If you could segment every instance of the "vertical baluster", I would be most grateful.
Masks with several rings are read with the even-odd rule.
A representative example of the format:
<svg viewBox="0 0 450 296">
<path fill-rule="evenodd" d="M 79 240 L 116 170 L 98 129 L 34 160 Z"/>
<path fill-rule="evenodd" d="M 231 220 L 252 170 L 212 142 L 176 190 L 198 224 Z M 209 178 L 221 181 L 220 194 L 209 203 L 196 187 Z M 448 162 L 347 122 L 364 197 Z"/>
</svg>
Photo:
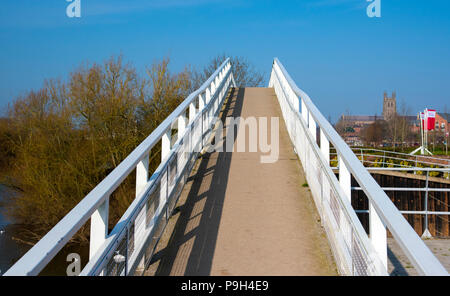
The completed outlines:
<svg viewBox="0 0 450 296">
<path fill-rule="evenodd" d="M 219 76 L 220 75 L 216 76 L 215 81 L 215 86 L 214 93 L 216 92 L 220 84 L 220 81 Z"/>
<path fill-rule="evenodd" d="M 329 141 L 322 129 L 320 131 L 320 148 L 323 156 L 324 156 L 326 163 L 327 166 L 331 165 L 330 164 L 330 146 Z"/>
<path fill-rule="evenodd" d="M 306 135 L 308 127 L 308 110 L 306 106 L 306 104 L 305 106 L 302 99 L 302 116 L 304 119 L 306 123 L 307 128 L 304 130 L 303 137 L 304 141 L 302 142 L 305 144 L 307 143 L 307 137 Z M 306 160 L 307 152 L 308 145 L 303 145 L 302 145 L 303 161 L 305 161 Z M 288 108 L 287 104 L 286 107 L 287 108 Z"/>
<path fill-rule="evenodd" d="M 145 155 L 137 165 L 136 168 L 136 188 L 135 197 L 137 198 L 147 183 L 148 182 L 148 178 L 149 158 L 149 154 L 146 153 Z"/>
<path fill-rule="evenodd" d="M 209 88 L 209 97 L 207 91 L 207 103 L 205 104 L 209 104 L 211 102 L 214 92 L 215 89 L 214 82 L 212 82 L 210 87 Z M 208 130 L 210 123 L 210 115 L 211 107 L 208 107 L 206 114 L 207 114 L 206 118 L 206 122 L 205 131 L 205 133 L 207 129 Z"/>
<path fill-rule="evenodd" d="M 190 102 L 189 109 L 189 123 L 192 123 L 194 120 L 196 114 L 196 110 L 194 102 L 192 102 L 191 104 Z"/>
<path fill-rule="evenodd" d="M 177 121 L 178 127 L 178 134 L 177 138 L 178 140 L 184 135 L 187 123 L 187 119 L 185 115 L 186 112 L 184 111 L 178 118 L 178 123 Z"/>
<path fill-rule="evenodd" d="M 308 124 L 308 111 L 306 106 L 302 98 L 301 100 L 301 113 L 306 123 Z"/>
<path fill-rule="evenodd" d="M 429 172 L 427 169 L 426 174 L 427 172 L 426 177 L 425 191 L 424 204 L 425 216 L 424 223 L 425 221 L 424 230 L 422 236 L 422 238 L 428 239 L 432 238 L 432 236 L 429 230 L 428 223 L 429 225 L 428 218 L 428 206 L 429 186 Z"/>
<path fill-rule="evenodd" d="M 212 111 L 213 109 L 213 113 L 214 115 L 218 107 L 218 105 L 219 99 L 218 101 L 219 95 L 219 91 L 218 89 L 220 81 L 219 82 L 219 78 L 217 75 L 215 81 L 216 81 L 215 85 L 216 85 L 215 93 L 218 93 L 216 94 L 215 94 L 213 106 Z"/>
<path fill-rule="evenodd" d="M 316 123 L 310 112 L 309 113 L 309 129 L 313 137 L 315 143 L 316 142 L 317 144 L 317 130 Z"/>
<path fill-rule="evenodd" d="M 322 203 L 321 208 L 322 206 L 321 217 L 322 215 L 321 223 L 323 223 L 323 200 L 329 200 L 330 189 L 328 180 L 326 176 L 325 168 L 329 166 L 330 164 L 330 146 L 329 141 L 322 129 L 320 131 L 320 149 L 323 156 L 325 160 L 325 166 L 322 171 L 322 190 L 321 201 Z"/>
<path fill-rule="evenodd" d="M 109 196 L 105 200 L 93 214 L 92 213 L 90 224 L 90 241 L 89 258 L 92 259 L 93 257 L 103 244 L 107 238 L 108 230 L 109 201 Z"/>
<path fill-rule="evenodd" d="M 351 174 L 347 166 L 339 155 L 339 182 L 344 194 L 344 198 L 347 199 L 351 206 Z M 339 222 L 340 231 L 347 246 L 352 246 L 352 234 L 351 229 L 348 222 L 345 214 L 344 214 L 342 209 L 340 209 L 341 214 L 340 215 L 340 224 Z M 351 248 L 348 251 L 348 256 L 350 257 L 345 256 L 347 261 L 348 266 L 353 266 L 353 254 Z"/>
<path fill-rule="evenodd" d="M 181 115 L 178 118 L 178 131 L 177 140 L 179 140 L 185 136 L 186 128 L 188 120 L 186 116 L 186 111 L 183 111 Z M 182 161 L 181 162 L 177 162 L 178 169 L 180 165 L 184 166 L 185 162 L 185 153 L 188 148 L 186 150 L 186 144 L 188 143 L 183 140 L 183 144 L 181 148 L 180 152 L 177 157 L 179 156 L 183 157 L 177 159 Z M 177 168 L 177 177 L 179 173 L 180 173 Z"/>
<path fill-rule="evenodd" d="M 292 91 L 294 100 L 293 105 L 295 110 L 299 110 L 300 112 L 300 98 L 295 94 L 296 93 Z"/>
<path fill-rule="evenodd" d="M 204 94 L 203 93 L 204 105 L 207 105 L 209 102 L 211 95 L 210 87 L 211 86 L 207 87 Z"/>
<path fill-rule="evenodd" d="M 165 170 L 162 173 L 162 177 L 160 183 L 160 205 L 164 205 L 167 201 L 169 192 L 168 193 L 169 184 L 168 180 L 169 172 L 169 165 L 167 165 Z M 169 128 L 162 137 L 161 162 L 166 161 L 168 156 L 169 156 L 171 148 L 171 128 Z"/>
<path fill-rule="evenodd" d="M 190 153 L 194 152 L 194 148 L 196 143 L 197 138 L 196 140 L 194 136 L 195 134 L 195 125 L 193 125 L 191 126 L 190 137 L 190 141 L 189 153 Z M 196 110 L 194 100 L 189 106 L 189 124 L 193 123 L 196 116 Z M 195 144 L 194 142 L 195 140 Z"/>
<path fill-rule="evenodd" d="M 339 182 L 343 190 L 345 195 L 350 203 L 351 203 L 351 176 L 350 172 L 347 167 L 342 158 L 339 155 Z"/>
<path fill-rule="evenodd" d="M 149 154 L 146 154 L 141 160 L 136 167 L 136 184 L 135 197 L 137 198 L 142 192 L 142 191 L 145 187 L 148 181 L 148 177 L 149 171 L 148 173 L 149 165 Z M 142 259 L 139 263 L 137 268 L 140 269 L 144 269 L 145 263 L 144 258 L 142 258 Z M 138 247 L 138 236 L 134 235 L 134 241 L 135 239 L 134 245 Z M 135 224 L 133 230 L 139 229 L 140 225 Z M 145 213 L 147 210 L 147 203 L 145 203 L 143 210 Z M 143 221 L 145 222 L 140 222 L 143 223 L 149 223 L 149 221 Z M 127 245 L 128 247 L 128 243 L 127 241 Z"/>
<path fill-rule="evenodd" d="M 210 101 L 214 91 L 214 82 L 215 81 L 211 82 L 210 86 L 206 88 L 206 106 Z"/>
<path fill-rule="evenodd" d="M 387 234 L 385 225 L 382 222 L 371 202 L 369 200 L 369 225 L 370 239 L 375 250 L 377 254 L 384 266 L 384 268 L 387 272 Z"/>
<path fill-rule="evenodd" d="M 162 137 L 161 142 L 162 140 L 161 157 L 161 161 L 162 163 L 169 154 L 171 149 L 171 129 L 169 128 Z"/>
<path fill-rule="evenodd" d="M 203 141 L 203 136 L 205 129 L 205 122 L 206 112 L 204 111 L 206 103 L 207 103 L 207 98 L 209 91 L 207 87 L 206 90 L 206 91 L 199 96 L 199 109 L 201 114 L 201 118 L 200 122 L 201 128 L 200 140 L 201 144 L 199 148 L 200 148 L 198 152 L 201 152 L 203 148 L 204 144 Z"/>
</svg>

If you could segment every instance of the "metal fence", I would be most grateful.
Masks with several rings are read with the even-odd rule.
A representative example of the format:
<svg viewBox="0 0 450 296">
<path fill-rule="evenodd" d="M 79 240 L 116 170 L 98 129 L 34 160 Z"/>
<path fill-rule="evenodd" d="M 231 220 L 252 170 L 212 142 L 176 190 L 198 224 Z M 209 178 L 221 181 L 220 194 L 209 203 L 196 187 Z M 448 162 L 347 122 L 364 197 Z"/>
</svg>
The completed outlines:
<svg viewBox="0 0 450 296">
<path fill-rule="evenodd" d="M 382 189 L 389 194 L 396 192 L 424 192 L 423 205 L 418 205 L 423 209 L 405 210 L 399 209 L 400 213 L 407 215 L 424 215 L 424 224 L 422 238 L 431 238 L 432 236 L 428 228 L 428 224 L 429 216 L 436 216 L 443 220 L 444 223 L 449 223 L 450 209 L 450 205 L 444 202 L 443 197 L 439 199 L 434 196 L 438 194 L 450 193 L 450 184 L 448 181 L 437 178 L 431 178 L 430 174 L 434 174 L 441 173 L 445 176 L 450 174 L 450 168 L 409 168 L 387 167 L 369 167 L 368 169 L 370 173 L 398 172 L 405 173 L 407 172 L 413 174 L 420 173 L 420 175 L 424 174 L 421 181 L 425 182 L 424 187 L 397 187 L 399 186 L 391 187 L 382 186 Z M 443 210 L 430 210 L 429 208 L 430 200 L 434 200 Z M 446 188 L 438 188 L 430 186 L 430 182 L 440 183 Z M 356 210 L 357 213 L 368 213 L 368 210 Z M 352 190 L 361 191 L 361 187 L 352 187 Z M 439 236 L 448 236 L 448 234 L 440 233 Z M 420 178 L 416 176 L 415 177 L 409 176 L 409 178 Z M 401 177 L 401 175 L 396 175 L 396 177 Z M 337 169 L 333 168 L 336 173 Z"/>
<path fill-rule="evenodd" d="M 415 173 L 425 171 L 418 168 L 428 168 L 428 171 L 433 172 L 437 175 L 450 180 L 450 159 L 440 158 L 428 156 L 414 155 L 391 151 L 382 150 L 371 148 L 363 148 L 351 147 L 352 150 L 364 166 L 372 168 L 398 168 L 399 170 L 402 168 L 413 168 L 416 170 L 402 170 L 400 171 Z M 331 162 L 336 164 L 337 160 L 337 154 L 334 148 L 331 148 L 331 152 L 330 155 L 332 159 Z"/>
<path fill-rule="evenodd" d="M 346 275 L 387 275 L 387 243 L 386 226 L 390 231 L 394 238 L 419 272 L 424 275 L 448 275 L 446 270 L 411 227 L 385 193 L 367 171 L 356 156 L 312 102 L 308 95 L 298 88 L 278 59 L 275 58 L 268 87 L 273 87 L 277 96 L 291 141 L 302 163 L 310 189 L 320 216 L 322 224 L 326 232 L 340 273 Z M 368 237 L 351 205 L 351 176 L 354 177 L 369 199 L 369 209 L 370 237 Z M 330 142 L 336 150 L 339 166 L 339 178 L 334 174 L 330 165 Z M 320 137 L 316 136 L 319 129 Z"/>
<path fill-rule="evenodd" d="M 236 86 L 228 58 L 201 87 L 187 98 L 121 163 L 49 232 L 5 273 L 5 275 L 37 275 L 66 244 L 79 229 L 90 219 L 90 256 L 89 261 L 82 271 L 80 275 L 132 275 L 139 271 L 144 271 L 145 267 L 150 261 L 155 247 L 162 234 L 183 187 L 192 169 L 198 154 L 209 137 L 218 114 L 231 86 Z M 136 197 L 110 233 L 108 233 L 108 219 L 109 197 L 127 177 L 127 176 L 136 169 Z M 152 148 L 161 142 L 161 163 L 153 174 L 149 177 L 149 154 Z M 175 144 L 171 143 L 173 126 L 178 128 Z"/>
<path fill-rule="evenodd" d="M 433 211 L 428 209 L 429 199 L 437 199 L 432 195 L 436 192 L 450 192 L 450 188 L 434 188 L 429 186 L 429 181 L 430 177 L 442 178 L 447 180 L 450 179 L 450 159 L 419 155 L 413 155 L 392 151 L 383 150 L 372 148 L 350 147 L 361 162 L 371 173 L 398 172 L 405 174 L 405 178 L 408 174 L 421 175 L 425 180 L 425 186 L 420 188 L 408 187 L 382 187 L 383 190 L 389 194 L 393 192 L 425 192 L 423 210 L 405 210 L 399 209 L 401 214 L 410 215 L 424 215 L 424 224 L 422 238 L 431 238 L 432 235 L 428 229 L 428 221 L 430 215 L 438 217 L 445 223 L 449 223 L 450 212 L 448 210 L 450 206 L 440 199 L 436 201 L 447 210 L 441 211 Z M 337 161 L 337 154 L 334 148 L 330 148 L 330 155 L 332 159 L 330 163 L 334 172 L 338 172 Z M 362 213 L 367 214 L 369 210 L 356 210 L 357 213 Z M 352 190 L 362 191 L 361 187 L 352 187 Z M 443 232 L 439 236 L 448 236 Z M 440 181 L 445 183 L 445 180 Z"/>
</svg>

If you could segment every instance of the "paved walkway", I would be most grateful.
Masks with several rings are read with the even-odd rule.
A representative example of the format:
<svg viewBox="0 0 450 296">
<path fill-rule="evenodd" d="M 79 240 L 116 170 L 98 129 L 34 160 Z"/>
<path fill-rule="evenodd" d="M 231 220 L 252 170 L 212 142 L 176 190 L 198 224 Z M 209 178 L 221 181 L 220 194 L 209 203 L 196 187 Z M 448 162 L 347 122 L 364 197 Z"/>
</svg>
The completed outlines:
<svg viewBox="0 0 450 296">
<path fill-rule="evenodd" d="M 322 229 L 308 188 L 301 186 L 306 182 L 299 162 L 291 145 L 274 91 L 267 88 L 244 88 L 232 90 L 224 106 L 221 116 L 223 123 L 227 116 L 247 118 L 251 116 L 260 117 L 279 117 L 279 138 L 280 146 L 279 160 L 270 164 L 260 163 L 261 152 L 217 152 L 204 154 L 198 161 L 181 195 L 175 215 L 171 218 L 164 234 L 158 246 L 152 263 L 146 272 L 147 275 L 336 275 L 336 270 L 326 237 Z"/>
<path fill-rule="evenodd" d="M 415 276 L 420 275 L 415 268 L 411 263 L 398 244 L 393 238 L 388 238 L 388 274 L 395 276 Z M 424 240 L 424 242 L 443 265 L 450 273 L 450 239 L 444 239 L 436 238 L 434 239 L 428 239 Z"/>
</svg>

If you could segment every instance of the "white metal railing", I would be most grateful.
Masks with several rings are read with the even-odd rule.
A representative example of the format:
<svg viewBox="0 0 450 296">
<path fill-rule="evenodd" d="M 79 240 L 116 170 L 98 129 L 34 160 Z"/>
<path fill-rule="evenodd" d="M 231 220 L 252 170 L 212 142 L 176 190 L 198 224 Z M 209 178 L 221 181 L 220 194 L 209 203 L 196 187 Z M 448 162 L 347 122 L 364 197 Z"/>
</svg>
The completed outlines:
<svg viewBox="0 0 450 296">
<path fill-rule="evenodd" d="M 231 86 L 236 86 L 231 68 L 230 60 L 228 58 L 200 88 L 189 96 L 124 160 L 49 232 L 5 273 L 5 275 L 37 275 L 66 244 L 81 227 L 90 219 L 90 259 L 80 275 L 131 275 L 137 271 L 142 271 L 151 259 L 154 249 L 163 231 L 196 159 L 211 131 L 228 91 Z M 109 197 L 134 169 L 136 169 L 136 196 L 134 200 L 110 233 L 108 233 L 108 219 Z M 149 179 L 149 154 L 152 148 L 161 141 L 161 163 Z M 173 126 L 178 128 L 176 143 L 171 146 L 171 133 Z"/>
<path fill-rule="evenodd" d="M 278 98 L 289 135 L 303 166 L 309 186 L 326 232 L 340 273 L 346 275 L 387 275 L 387 228 L 421 275 L 448 275 L 447 271 L 415 232 L 356 156 L 316 107 L 307 94 L 298 88 L 278 59 L 274 59 L 269 86 L 273 87 Z M 366 233 L 351 205 L 352 176 L 369 199 L 369 228 L 370 238 Z M 337 151 L 339 166 L 339 180 L 330 166 L 330 142 Z"/>
<path fill-rule="evenodd" d="M 393 151 L 377 149 L 373 148 L 369 148 L 351 147 L 355 154 L 360 155 L 383 157 L 383 159 L 389 159 L 402 161 L 406 161 L 417 164 L 428 165 L 435 165 L 439 167 L 448 168 L 450 167 L 450 159 L 434 157 L 425 155 L 414 155 Z"/>
<path fill-rule="evenodd" d="M 450 159 L 441 158 L 426 156 L 413 155 L 390 151 L 368 148 L 363 148 L 351 147 L 352 150 L 358 157 L 363 164 L 368 167 L 373 167 L 388 168 L 392 170 L 391 168 L 398 168 L 399 172 L 403 168 L 417 168 L 421 167 L 428 168 L 435 168 L 429 171 L 440 172 L 440 176 L 447 179 L 450 179 Z M 336 159 L 337 153 L 332 149 L 330 154 L 332 161 Z M 421 170 L 414 170 L 413 173 Z"/>
<path fill-rule="evenodd" d="M 428 217 L 434 215 L 439 217 L 448 223 L 448 219 L 441 216 L 450 216 L 450 211 L 445 210 L 450 208 L 450 205 L 445 202 L 443 196 L 440 197 L 441 199 L 436 198 L 435 194 L 450 192 L 450 187 L 444 188 L 438 187 L 430 187 L 430 172 L 437 173 L 441 172 L 448 176 L 450 173 L 450 168 L 408 168 L 388 167 L 369 167 L 367 168 L 370 173 L 379 173 L 397 171 L 414 173 L 418 172 L 426 174 L 421 180 L 418 176 L 413 177 L 417 180 L 425 181 L 425 187 L 381 187 L 385 192 L 393 194 L 395 192 L 424 192 L 424 204 L 422 205 L 415 205 L 419 207 L 423 206 L 423 210 L 415 209 L 417 210 L 405 210 L 399 209 L 400 213 L 407 215 L 424 215 L 424 225 L 422 238 L 431 238 L 432 235 L 428 228 L 429 221 Z M 429 208 L 429 198 L 433 199 L 437 203 L 431 211 Z M 355 210 L 356 213 L 368 213 L 368 210 Z M 361 191 L 361 187 L 352 187 L 351 190 Z M 437 181 L 444 187 L 446 180 Z M 438 227 L 435 227 L 435 232 L 439 234 Z M 436 177 L 431 181 L 436 182 Z M 335 172 L 338 169 L 333 167 Z M 435 209 L 439 206 L 440 210 Z M 447 234 L 441 232 L 444 236 Z"/>
</svg>

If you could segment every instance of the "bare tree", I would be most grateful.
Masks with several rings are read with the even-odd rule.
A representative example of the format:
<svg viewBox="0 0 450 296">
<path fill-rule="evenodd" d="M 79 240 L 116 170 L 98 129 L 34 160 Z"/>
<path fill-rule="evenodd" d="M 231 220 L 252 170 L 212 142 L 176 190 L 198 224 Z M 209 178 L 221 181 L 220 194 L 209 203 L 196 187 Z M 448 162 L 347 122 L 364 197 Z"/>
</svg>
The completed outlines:
<svg viewBox="0 0 450 296">
<path fill-rule="evenodd" d="M 247 58 L 239 56 L 232 56 L 230 58 L 235 81 L 238 87 L 255 87 L 262 86 L 265 80 L 264 75 L 258 71 L 255 67 Z M 202 71 L 198 72 L 193 71 L 193 77 L 194 85 L 193 85 L 195 89 L 199 88 L 204 81 L 209 78 L 220 65 L 225 61 L 228 56 L 224 54 L 215 57 L 210 61 L 208 65 L 204 67 Z"/>
<path fill-rule="evenodd" d="M 404 148 L 404 145 L 410 137 L 411 130 L 410 127 L 410 122 L 408 118 L 408 114 L 410 114 L 411 110 L 411 109 L 406 103 L 404 100 L 401 100 L 399 108 L 400 106 L 400 111 L 397 117 L 398 122 L 399 134 L 400 139 L 402 147 Z"/>
<path fill-rule="evenodd" d="M 368 125 L 362 130 L 361 135 L 362 133 L 362 138 L 366 145 L 373 146 L 377 146 L 381 144 L 384 138 L 384 135 L 387 127 L 385 121 L 381 120 L 375 120 L 372 124 Z"/>
<path fill-rule="evenodd" d="M 168 58 L 149 66 L 146 79 L 138 77 L 136 70 L 121 57 L 108 59 L 102 64 L 86 65 L 74 71 L 66 84 L 56 80 L 49 80 L 40 91 L 32 91 L 27 95 L 16 100 L 9 110 L 10 131 L 15 133 L 11 141 L 1 141 L 5 133 L 0 124 L 0 149 L 13 154 L 11 177 L 14 181 L 14 186 L 20 190 L 19 196 L 11 201 L 9 213 L 17 223 L 23 225 L 23 239 L 32 244 L 45 234 L 124 159 L 130 152 L 156 128 L 161 121 L 168 116 L 188 94 L 192 79 L 187 71 L 172 75 L 168 69 Z M 134 198 L 135 174 L 131 174 L 110 196 L 110 227 L 115 224 Z M 89 235 L 89 226 L 84 226 L 74 237 L 72 242 L 87 243 Z M 155 167 L 160 163 L 156 160 L 150 162 L 150 169 Z M 1 146 L 7 142 L 5 149 Z"/>
<path fill-rule="evenodd" d="M 387 122 L 386 120 L 387 133 L 385 138 L 390 142 L 391 142 L 395 152 L 397 141 L 398 143 L 400 121 L 400 117 L 397 113 L 391 116 L 391 117 Z"/>
</svg>

